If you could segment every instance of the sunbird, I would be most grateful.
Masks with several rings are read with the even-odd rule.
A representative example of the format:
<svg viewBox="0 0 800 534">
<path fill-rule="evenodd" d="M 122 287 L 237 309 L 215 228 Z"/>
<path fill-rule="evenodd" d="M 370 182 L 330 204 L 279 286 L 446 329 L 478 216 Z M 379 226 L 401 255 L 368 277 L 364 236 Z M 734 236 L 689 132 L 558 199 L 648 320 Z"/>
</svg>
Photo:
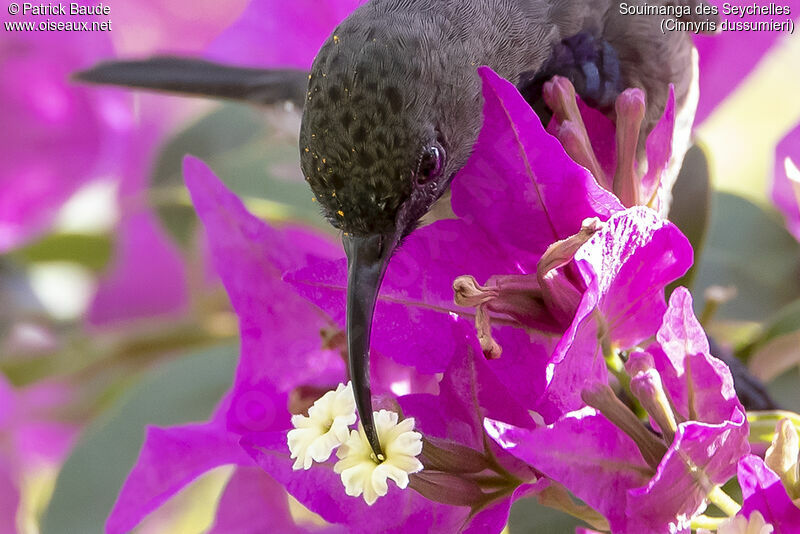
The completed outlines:
<svg viewBox="0 0 800 534">
<path fill-rule="evenodd" d="M 310 72 L 233 67 L 195 59 L 157 57 L 143 60 L 106 62 L 75 76 L 83 81 L 234 99 L 267 105 L 289 100 L 303 107 L 299 145 L 302 170 L 326 218 L 340 231 L 348 262 L 346 327 L 349 369 L 360 419 L 375 456 L 383 458 L 373 419 L 369 373 L 370 332 L 375 304 L 386 268 L 395 250 L 437 203 L 448 202 L 449 183 L 468 160 L 481 128 L 483 99 L 478 67 L 487 66 L 516 85 L 534 109 L 542 110 L 542 84 L 556 75 L 568 78 L 584 101 L 614 118 L 614 101 L 625 88 L 641 88 L 647 97 L 641 135 L 650 130 L 663 112 L 671 83 L 680 115 L 691 119 L 677 122 L 676 128 L 690 129 L 696 103 L 696 70 L 693 63 L 694 48 L 689 32 L 661 32 L 662 20 L 676 17 L 673 1 L 615 3 L 609 0 L 369 0 L 337 26 L 317 54 Z M 704 1 L 685 1 L 681 21 L 708 19 Z M 641 6 L 646 13 L 640 14 L 631 6 Z"/>
</svg>

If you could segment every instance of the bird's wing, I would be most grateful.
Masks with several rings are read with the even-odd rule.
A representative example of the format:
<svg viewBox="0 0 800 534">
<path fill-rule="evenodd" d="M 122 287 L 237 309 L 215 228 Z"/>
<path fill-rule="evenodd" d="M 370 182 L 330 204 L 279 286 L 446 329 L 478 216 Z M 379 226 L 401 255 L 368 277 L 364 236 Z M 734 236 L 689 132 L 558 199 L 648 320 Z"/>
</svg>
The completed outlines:
<svg viewBox="0 0 800 534">
<path fill-rule="evenodd" d="M 309 74 L 303 70 L 283 69 L 262 69 L 227 66 L 199 59 L 172 57 L 154 57 L 149 59 L 140 60 L 103 62 L 90 69 L 73 74 L 73 78 L 79 81 L 107 85 L 123 86 L 199 96 L 245 101 L 260 105 L 271 105 L 290 102 L 302 108 L 306 95 Z"/>
</svg>

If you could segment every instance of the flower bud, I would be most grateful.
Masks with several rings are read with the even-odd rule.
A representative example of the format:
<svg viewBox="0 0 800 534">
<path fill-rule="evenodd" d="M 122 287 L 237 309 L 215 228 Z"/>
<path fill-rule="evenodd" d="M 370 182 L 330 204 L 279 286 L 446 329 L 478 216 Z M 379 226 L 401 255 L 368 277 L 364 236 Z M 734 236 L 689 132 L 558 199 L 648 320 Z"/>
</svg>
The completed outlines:
<svg viewBox="0 0 800 534">
<path fill-rule="evenodd" d="M 566 121 L 579 121 L 582 125 L 582 119 L 576 103 L 576 93 L 574 87 L 568 78 L 560 76 L 555 76 L 543 85 L 543 98 L 548 107 L 552 110 L 557 119 L 561 122 Z"/>
<path fill-rule="evenodd" d="M 488 359 L 498 359 L 502 354 L 502 348 L 494 339 L 491 332 L 491 318 L 485 306 L 479 306 L 476 311 L 476 316 L 475 320 L 478 339 L 484 356 Z"/>
<path fill-rule="evenodd" d="M 796 428 L 788 418 L 784 418 L 778 424 L 772 442 L 765 455 L 765 464 L 777 473 L 791 498 L 796 499 L 800 497 L 800 445 Z"/>
<path fill-rule="evenodd" d="M 666 445 L 644 426 L 634 413 L 618 399 L 611 388 L 605 384 L 595 384 L 581 392 L 581 398 L 585 403 L 599 411 L 610 421 L 632 439 L 639 449 L 645 461 L 655 470 L 658 466 L 667 450 Z"/>
<path fill-rule="evenodd" d="M 409 486 L 429 500 L 454 506 L 467 506 L 472 507 L 481 503 L 485 497 L 477 482 L 454 474 L 438 472 L 430 472 L 426 470 L 421 472 L 411 475 Z"/>
<path fill-rule="evenodd" d="M 631 378 L 630 390 L 659 427 L 666 443 L 672 444 L 677 428 L 677 423 L 670 403 L 663 386 L 660 375 L 656 369 L 651 368 L 640 372 Z"/>
<path fill-rule="evenodd" d="M 581 229 L 578 233 L 550 245 L 541 258 L 537 266 L 537 277 L 547 307 L 553 315 L 563 324 L 568 324 L 572 319 L 578 307 L 583 293 L 560 268 L 570 263 L 573 259 L 576 252 L 598 231 L 605 225 L 597 218 L 591 218 L 583 221 Z"/>
<path fill-rule="evenodd" d="M 639 373 L 646 371 L 655 367 L 654 359 L 650 353 L 639 350 L 629 352 L 627 361 L 625 364 L 625 369 L 630 377 L 634 376 Z"/>
<path fill-rule="evenodd" d="M 613 183 L 613 190 L 624 206 L 629 207 L 641 204 L 640 193 L 640 180 L 636 172 L 637 151 L 639 134 L 645 111 L 645 97 L 643 91 L 637 88 L 626 89 L 616 100 L 616 127 L 617 165 Z"/>
<path fill-rule="evenodd" d="M 597 158 L 577 103 L 576 93 L 573 85 L 568 79 L 560 76 L 555 76 L 543 85 L 543 97 L 547 105 L 553 112 L 555 118 L 560 124 L 558 132 L 558 137 L 568 155 L 575 161 L 589 170 L 601 186 L 608 189 L 610 185 L 608 179 Z"/>
<path fill-rule="evenodd" d="M 543 280 L 550 272 L 571 262 L 577 252 L 593 235 L 604 227 L 604 223 L 597 217 L 585 219 L 582 223 L 581 230 L 577 233 L 567 238 L 557 241 L 550 245 L 542 256 L 537 266 L 537 275 L 540 285 L 544 286 Z"/>
<path fill-rule="evenodd" d="M 611 189 L 608 179 L 598 160 L 586 130 L 583 124 L 577 124 L 571 120 L 565 120 L 559 127 L 557 136 L 566 152 L 575 162 L 589 170 L 596 180 L 602 187 Z"/>
<path fill-rule="evenodd" d="M 493 288 L 481 286 L 473 276 L 469 275 L 465 275 L 457 277 L 453 283 L 453 289 L 455 294 L 454 299 L 456 305 L 466 307 L 476 307 L 492 299 L 497 297 L 499 293 L 497 288 Z"/>
<path fill-rule="evenodd" d="M 507 315 L 521 326 L 549 332 L 561 332 L 565 325 L 553 315 L 546 305 L 536 277 L 532 275 L 503 275 L 490 278 L 486 286 L 479 285 L 473 276 L 465 275 L 457 278 L 453 285 L 455 295 L 454 300 L 456 305 L 476 308 L 475 322 L 478 338 L 485 356 L 490 359 L 497 359 L 503 351 L 493 338 L 491 331 L 492 313 Z"/>
<path fill-rule="evenodd" d="M 420 459 L 426 470 L 437 471 L 454 474 L 478 473 L 492 468 L 484 454 L 466 446 L 447 440 L 432 438 L 424 438 L 422 453 Z"/>
</svg>

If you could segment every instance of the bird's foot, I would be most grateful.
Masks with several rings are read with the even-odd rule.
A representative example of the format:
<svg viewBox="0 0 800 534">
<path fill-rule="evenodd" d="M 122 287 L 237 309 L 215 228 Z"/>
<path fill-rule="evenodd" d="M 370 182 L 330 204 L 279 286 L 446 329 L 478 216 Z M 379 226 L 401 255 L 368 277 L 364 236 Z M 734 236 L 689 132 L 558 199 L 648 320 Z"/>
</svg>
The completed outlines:
<svg viewBox="0 0 800 534">
<path fill-rule="evenodd" d="M 545 122 L 549 119 L 546 111 L 539 106 L 543 91 L 543 87 L 553 76 L 561 76 L 567 78 L 575 88 L 583 101 L 593 108 L 606 112 L 612 109 L 616 98 L 623 90 L 619 59 L 616 51 L 612 45 L 604 39 L 596 37 L 589 32 L 582 32 L 565 39 L 555 45 L 547 62 L 534 72 L 522 74 L 518 86 L 522 94 Z"/>
</svg>

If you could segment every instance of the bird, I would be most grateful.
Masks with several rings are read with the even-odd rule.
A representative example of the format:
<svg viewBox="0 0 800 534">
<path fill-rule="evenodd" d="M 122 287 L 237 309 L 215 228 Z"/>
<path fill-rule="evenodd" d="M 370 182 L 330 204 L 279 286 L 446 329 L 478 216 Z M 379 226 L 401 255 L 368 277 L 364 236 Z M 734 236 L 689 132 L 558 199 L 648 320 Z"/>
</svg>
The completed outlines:
<svg viewBox="0 0 800 534">
<path fill-rule="evenodd" d="M 641 135 L 652 129 L 665 108 L 670 84 L 674 87 L 677 106 L 693 116 L 696 99 L 691 94 L 697 82 L 690 33 L 661 31 L 661 21 L 668 17 L 703 18 L 703 0 L 618 3 L 610 0 L 368 0 L 349 15 L 333 31 L 316 55 L 310 71 L 252 69 L 222 65 L 196 59 L 158 57 L 142 60 L 105 62 L 75 76 L 81 81 L 236 99 L 267 105 L 284 99 L 303 107 L 299 143 L 301 169 L 325 217 L 340 231 L 348 263 L 346 310 L 348 369 L 362 426 L 376 459 L 384 458 L 373 416 L 369 369 L 369 348 L 373 315 L 382 280 L 393 253 L 431 211 L 447 200 L 451 181 L 468 160 L 481 128 L 483 99 L 478 68 L 485 65 L 514 84 L 533 107 L 541 113 L 542 85 L 555 74 L 568 78 L 586 103 L 614 117 L 614 100 L 624 88 L 642 88 L 647 98 Z"/>
</svg>

